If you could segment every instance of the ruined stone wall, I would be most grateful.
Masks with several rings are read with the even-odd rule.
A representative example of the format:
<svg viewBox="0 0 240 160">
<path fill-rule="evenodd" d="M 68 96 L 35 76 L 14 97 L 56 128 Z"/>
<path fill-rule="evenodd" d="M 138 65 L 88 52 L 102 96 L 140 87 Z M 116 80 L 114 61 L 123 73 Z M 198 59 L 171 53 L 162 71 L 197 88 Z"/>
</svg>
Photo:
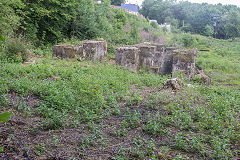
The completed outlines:
<svg viewBox="0 0 240 160">
<path fill-rule="evenodd" d="M 168 75 L 172 73 L 172 69 L 173 57 L 173 50 L 176 48 L 174 47 L 166 47 L 162 53 L 162 62 L 160 70 L 160 74 L 163 75 Z"/>
<path fill-rule="evenodd" d="M 181 72 L 186 75 L 190 80 L 194 76 L 195 68 L 196 55 L 197 53 L 196 49 L 188 50 L 178 50 L 174 47 L 167 47 L 162 44 L 152 44 L 148 42 L 147 43 L 143 43 L 131 46 L 118 47 L 115 51 L 115 56 L 116 64 L 119 65 L 124 66 L 132 71 L 137 72 L 141 69 L 147 70 L 152 73 L 155 73 L 163 75 L 169 75 L 176 72 Z M 104 57 L 106 57 L 107 53 L 107 45 L 106 41 L 102 40 L 97 41 L 82 41 L 82 45 L 68 45 L 64 44 L 60 45 L 55 45 L 53 48 L 53 56 L 65 58 L 72 58 L 76 57 L 85 60 L 103 61 Z"/>
<path fill-rule="evenodd" d="M 68 45 L 64 44 L 58 45 L 53 46 L 53 51 L 52 49 L 53 55 L 54 56 L 64 58 L 74 58 L 76 57 L 82 60 L 86 60 L 103 61 L 103 58 L 107 56 L 107 45 L 106 41 L 102 40 L 97 40 L 99 41 L 83 41 L 81 45 L 77 45 L 73 46 L 74 45 Z"/>
<path fill-rule="evenodd" d="M 61 44 L 63 45 L 57 45 L 53 46 L 53 51 L 52 49 L 53 55 L 53 56 L 65 58 L 73 58 L 78 55 L 81 55 L 83 47 L 82 45 L 75 46 L 71 45 Z"/>
<path fill-rule="evenodd" d="M 191 49 L 193 50 L 174 50 L 173 53 L 173 67 L 172 71 L 175 72 L 181 71 L 183 74 L 187 75 L 190 80 L 194 75 L 195 73 L 195 69 L 196 57 L 197 53 L 196 49 Z"/>
<path fill-rule="evenodd" d="M 139 67 L 138 63 L 139 65 L 139 49 L 136 47 L 121 47 L 117 48 L 115 52 L 115 56 L 116 64 L 119 65 L 124 66 L 128 68 L 132 71 L 134 72 L 138 72 Z"/>
<path fill-rule="evenodd" d="M 167 47 L 162 44 L 161 44 L 142 43 L 137 45 L 124 47 L 120 47 L 115 50 L 116 63 L 117 65 L 121 65 L 131 69 L 133 71 L 138 72 L 140 68 L 141 69 L 144 69 L 150 71 L 150 72 L 159 74 L 164 75 L 168 75 L 179 71 L 186 75 L 187 75 L 188 78 L 192 78 L 194 74 L 195 68 L 196 53 L 197 53 L 196 49 L 188 50 L 178 50 L 177 51 L 175 47 Z"/>
</svg>

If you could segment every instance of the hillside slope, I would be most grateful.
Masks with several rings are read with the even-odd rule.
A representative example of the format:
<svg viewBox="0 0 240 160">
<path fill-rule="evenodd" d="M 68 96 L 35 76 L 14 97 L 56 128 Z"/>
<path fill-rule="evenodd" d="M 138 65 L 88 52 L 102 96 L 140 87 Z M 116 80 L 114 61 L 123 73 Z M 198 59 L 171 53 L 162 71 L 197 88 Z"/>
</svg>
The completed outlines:
<svg viewBox="0 0 240 160">
<path fill-rule="evenodd" d="M 24 42 L 26 37 L 6 37 L 6 42 L 1 44 L 0 55 L 0 112 L 12 112 L 12 117 L 5 123 L 0 123 L 0 141 L 4 151 L 0 153 L 2 159 L 10 159 L 141 159 L 239 159 L 240 141 L 239 121 L 240 103 L 240 67 L 239 50 L 240 42 L 232 42 L 183 33 L 175 34 L 164 32 L 154 24 L 149 24 L 147 20 L 127 13 L 121 10 L 112 8 L 106 4 L 95 4 L 92 12 L 99 11 L 97 15 L 102 17 L 98 25 L 99 33 L 94 35 L 94 39 L 104 38 L 108 43 L 108 56 L 103 63 L 87 61 L 80 62 L 76 59 L 64 59 L 52 57 L 52 44 L 46 44 L 39 40 L 40 46 L 34 46 Z M 199 78 L 195 77 L 192 81 L 187 80 L 183 75 L 178 75 L 184 85 L 182 90 L 165 89 L 162 84 L 170 77 L 153 74 L 142 71 L 138 74 L 130 72 L 125 68 L 116 65 L 112 62 L 115 46 L 135 44 L 144 41 L 152 41 L 158 43 L 163 43 L 180 48 L 196 48 L 210 51 L 198 52 L 197 65 L 202 68 L 212 79 L 212 85 L 208 86 L 199 84 Z M 77 44 L 82 39 L 76 36 L 70 37 L 62 37 L 53 43 L 64 43 Z"/>
<path fill-rule="evenodd" d="M 202 86 L 195 83 L 193 89 L 185 84 L 185 89 L 177 91 L 162 88 L 162 82 L 166 81 L 167 77 L 145 73 L 139 74 L 132 73 L 123 68 L 110 64 L 104 64 L 88 62 L 79 62 L 73 59 L 66 60 L 37 58 L 34 63 L 29 65 L 1 63 L 0 83 L 1 99 L 1 112 L 7 111 L 13 113 L 7 124 L 1 124 L 1 142 L 4 148 L 3 157 L 19 159 L 26 157 L 24 146 L 27 146 L 28 156 L 34 159 L 110 159 L 177 159 L 181 157 L 213 159 L 232 158 L 238 158 L 239 142 L 239 116 L 240 95 L 239 90 L 222 86 Z"/>
</svg>

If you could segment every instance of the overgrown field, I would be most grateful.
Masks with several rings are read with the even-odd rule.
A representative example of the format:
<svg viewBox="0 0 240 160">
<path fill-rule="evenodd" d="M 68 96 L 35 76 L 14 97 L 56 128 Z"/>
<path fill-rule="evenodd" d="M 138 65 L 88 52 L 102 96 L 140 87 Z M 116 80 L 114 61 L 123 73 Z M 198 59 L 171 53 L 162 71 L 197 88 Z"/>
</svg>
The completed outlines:
<svg viewBox="0 0 240 160">
<path fill-rule="evenodd" d="M 198 65 L 204 67 L 209 74 L 213 79 L 215 82 L 227 85 L 240 85 L 240 41 L 230 42 L 231 41 L 211 39 L 208 43 L 210 43 L 209 52 L 200 52 L 198 57 L 197 60 Z"/>
<path fill-rule="evenodd" d="M 28 156 L 32 159 L 127 159 L 233 159 L 239 158 L 240 146 L 239 114 L 240 110 L 240 95 L 238 86 L 234 88 L 222 85 L 202 86 L 196 83 L 185 81 L 185 89 L 177 91 L 162 88 L 162 82 L 166 81 L 167 77 L 145 73 L 136 74 L 114 65 L 108 61 L 104 63 L 82 62 L 72 59 L 63 60 L 54 58 L 47 59 L 43 58 L 35 58 L 34 64 L 20 64 L 0 63 L 0 74 L 1 112 L 7 111 L 13 114 L 8 122 L 1 125 L 1 135 L 0 139 L 5 151 L 0 155 L 7 159 L 20 159 Z M 204 59 L 200 57 L 201 64 L 204 65 Z M 187 83 L 191 83 L 195 87 L 188 87 Z"/>
<path fill-rule="evenodd" d="M 231 42 L 226 40 L 218 40 L 182 32 L 176 28 L 178 21 L 172 19 L 174 23 L 172 33 L 167 32 L 167 28 L 161 28 L 155 23 L 151 23 L 146 19 L 127 13 L 120 9 L 113 8 L 108 0 L 100 4 L 95 3 L 91 0 L 78 0 L 66 1 L 60 0 L 35 2 L 22 0 L 13 1 L 3 0 L 0 4 L 2 18 L 0 24 L 0 113 L 9 112 L 13 114 L 6 123 L 2 123 L 3 119 L 0 116 L 0 159 L 64 159 L 114 159 L 118 160 L 135 159 L 240 159 L 240 45 L 240 41 Z M 197 65 L 212 78 L 212 85 L 208 86 L 201 85 L 199 77 L 194 77 L 192 81 L 188 81 L 182 75 L 178 75 L 184 85 L 184 89 L 174 90 L 164 88 L 163 83 L 170 77 L 151 74 L 142 71 L 138 74 L 130 72 L 124 68 L 114 65 L 114 49 L 118 46 L 135 44 L 145 41 L 163 44 L 180 48 L 196 48 L 206 50 L 198 53 Z M 58 43 L 79 44 L 79 41 L 90 39 L 105 39 L 108 44 L 108 56 L 103 64 L 89 61 L 81 62 L 75 59 L 60 59 L 52 57 L 52 45 Z M 211 26 L 206 25 L 204 35 L 212 35 Z"/>
</svg>

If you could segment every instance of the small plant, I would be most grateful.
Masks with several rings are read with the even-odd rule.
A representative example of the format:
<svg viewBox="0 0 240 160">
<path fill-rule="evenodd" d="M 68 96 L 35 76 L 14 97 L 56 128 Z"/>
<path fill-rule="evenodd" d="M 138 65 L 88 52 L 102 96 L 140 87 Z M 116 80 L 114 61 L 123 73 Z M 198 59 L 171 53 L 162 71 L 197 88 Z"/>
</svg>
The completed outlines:
<svg viewBox="0 0 240 160">
<path fill-rule="evenodd" d="M 147 158 L 145 157 L 151 158 L 155 157 L 156 158 L 155 152 L 156 150 L 155 141 L 152 139 L 148 140 L 150 141 L 145 141 L 140 137 L 139 137 L 134 140 L 134 145 L 131 151 L 131 157 L 141 159 Z"/>
<path fill-rule="evenodd" d="M 34 150 L 37 155 L 40 156 L 47 151 L 46 145 L 43 143 L 38 144 L 36 147 L 35 145 L 35 150 Z"/>
<path fill-rule="evenodd" d="M 124 127 L 121 127 L 121 128 L 117 130 L 115 126 L 111 131 L 110 134 L 118 137 L 122 137 L 127 135 L 128 134 L 128 130 Z"/>
<path fill-rule="evenodd" d="M 9 101 L 6 95 L 7 94 L 3 94 L 1 95 L 0 96 L 0 106 L 3 107 L 7 107 L 9 103 Z"/>
<path fill-rule="evenodd" d="M 180 150 L 186 151 L 188 147 L 187 143 L 186 138 L 183 133 L 179 132 L 175 137 L 175 147 L 178 149 L 182 149 Z"/>
<path fill-rule="evenodd" d="M 149 24 L 154 28 L 157 29 L 158 27 L 158 23 L 153 21 Z"/>
<path fill-rule="evenodd" d="M 190 159 L 187 155 L 183 155 L 180 153 L 176 155 L 175 160 L 186 160 Z"/>
<path fill-rule="evenodd" d="M 7 112 L 3 112 L 5 113 L 1 113 L 0 116 L 0 122 L 7 122 L 7 121 L 11 115 L 11 113 Z M 3 150 L 2 146 L 1 148 L 0 146 L 0 152 L 4 151 Z"/>
<path fill-rule="evenodd" d="M 128 99 L 127 105 L 131 106 L 135 105 L 139 105 L 143 100 L 142 96 L 135 92 L 133 92 L 130 96 L 129 101 Z"/>
<path fill-rule="evenodd" d="M 161 148 L 160 146 L 159 152 L 162 154 L 167 154 L 169 152 L 170 148 L 167 146 L 162 146 Z"/>
<path fill-rule="evenodd" d="M 141 121 L 141 116 L 140 112 L 135 110 L 136 111 L 131 112 L 129 108 L 127 108 L 125 115 L 124 114 L 126 122 L 128 123 L 127 126 L 131 128 L 135 128 L 139 126 L 142 120 Z"/>
<path fill-rule="evenodd" d="M 58 136 L 54 134 L 51 139 L 52 143 L 52 144 L 56 146 L 59 142 L 58 140 Z"/>
<path fill-rule="evenodd" d="M 159 117 L 159 113 L 158 113 L 154 116 L 153 116 L 149 113 L 147 117 L 147 122 L 143 129 L 146 132 L 150 134 L 157 135 L 163 135 L 165 132 L 164 128 L 160 121 Z"/>
<path fill-rule="evenodd" d="M 5 41 L 4 37 L 0 34 L 0 41 L 3 42 Z"/>
<path fill-rule="evenodd" d="M 190 34 L 184 34 L 183 38 L 182 36 L 182 41 L 185 47 L 193 47 L 196 43 L 196 41 L 195 37 Z"/>
<path fill-rule="evenodd" d="M 118 107 L 115 107 L 113 111 L 113 115 L 117 115 L 115 116 L 120 115 L 121 115 L 121 111 L 120 110 Z"/>
<path fill-rule="evenodd" d="M 124 148 L 123 145 L 120 145 L 120 147 L 119 154 L 113 158 L 116 160 L 127 160 L 129 158 L 127 152 Z"/>
</svg>

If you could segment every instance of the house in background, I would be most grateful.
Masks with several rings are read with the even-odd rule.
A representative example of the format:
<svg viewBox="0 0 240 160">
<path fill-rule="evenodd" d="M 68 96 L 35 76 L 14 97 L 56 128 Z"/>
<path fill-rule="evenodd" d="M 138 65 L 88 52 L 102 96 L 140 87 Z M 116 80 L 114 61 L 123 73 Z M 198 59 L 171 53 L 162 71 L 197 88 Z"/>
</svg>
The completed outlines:
<svg viewBox="0 0 240 160">
<path fill-rule="evenodd" d="M 138 12 L 139 6 L 135 4 L 121 4 L 121 8 L 127 10 L 129 12 Z"/>
<path fill-rule="evenodd" d="M 150 23 L 154 22 L 158 24 L 157 20 L 149 20 L 149 24 Z"/>
<path fill-rule="evenodd" d="M 165 24 L 167 23 L 161 24 L 159 25 L 157 21 L 158 20 L 149 20 L 150 25 L 152 22 L 153 22 L 158 24 L 160 28 L 166 28 L 168 32 L 171 32 L 171 25 L 169 24 Z"/>
<path fill-rule="evenodd" d="M 165 24 L 160 24 L 159 27 L 162 28 L 166 28 L 168 32 L 171 32 L 171 25 L 169 24 L 163 23 Z"/>
<path fill-rule="evenodd" d="M 145 17 L 139 13 L 138 14 L 139 6 L 135 4 L 123 4 L 122 2 L 121 6 L 117 6 L 111 5 L 111 7 L 119 9 L 122 9 L 129 13 L 140 17 L 144 19 L 145 19 Z"/>
</svg>

